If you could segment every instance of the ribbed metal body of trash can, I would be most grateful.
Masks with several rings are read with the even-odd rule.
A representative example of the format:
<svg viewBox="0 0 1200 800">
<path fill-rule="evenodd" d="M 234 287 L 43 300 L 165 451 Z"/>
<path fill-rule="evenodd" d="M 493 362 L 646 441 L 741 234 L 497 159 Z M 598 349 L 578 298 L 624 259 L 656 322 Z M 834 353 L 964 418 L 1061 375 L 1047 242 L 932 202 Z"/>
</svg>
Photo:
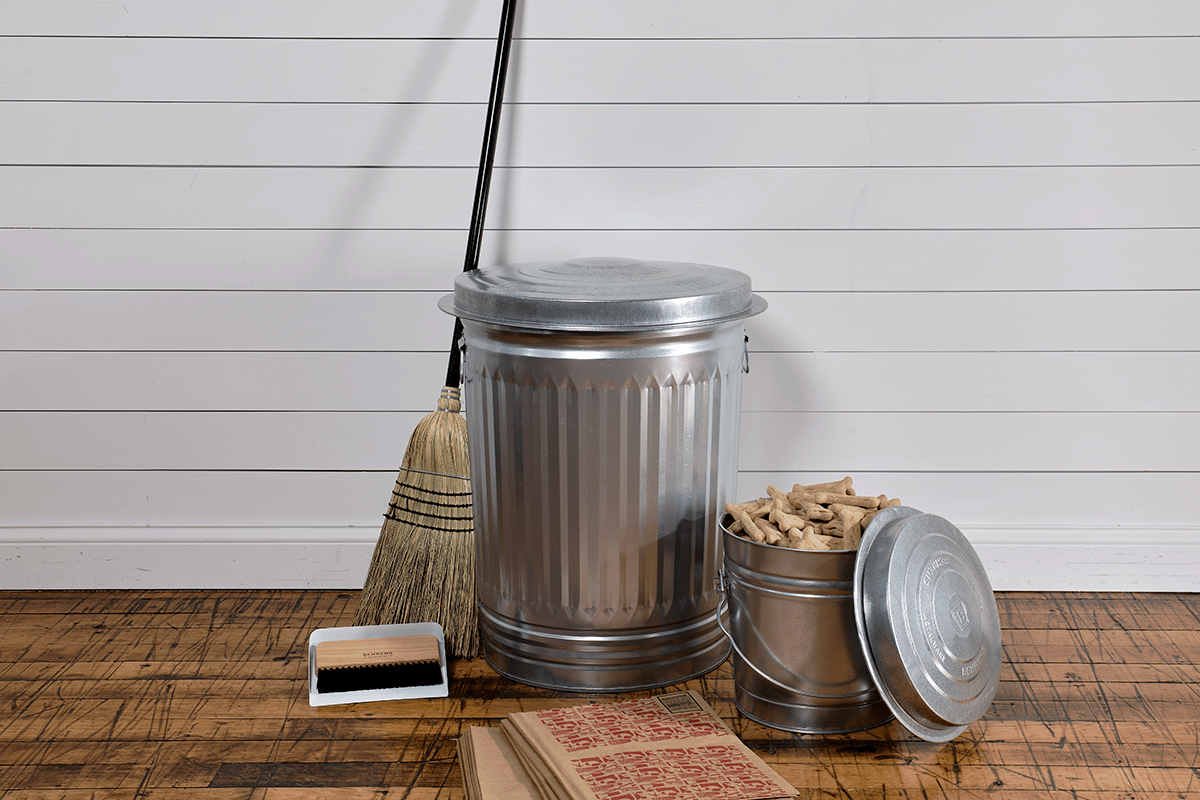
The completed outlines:
<svg viewBox="0 0 1200 800">
<path fill-rule="evenodd" d="M 702 265 L 603 258 L 498 267 L 464 274 L 441 306 L 464 320 L 464 396 L 470 439 L 481 632 L 487 659 L 500 673 L 524 683 L 564 690 L 624 690 L 676 683 L 711 670 L 725 658 L 729 646 L 715 619 L 720 596 L 715 584 L 721 557 L 717 516 L 735 488 L 742 381 L 748 347 L 742 320 L 766 308 L 741 272 Z"/>
</svg>

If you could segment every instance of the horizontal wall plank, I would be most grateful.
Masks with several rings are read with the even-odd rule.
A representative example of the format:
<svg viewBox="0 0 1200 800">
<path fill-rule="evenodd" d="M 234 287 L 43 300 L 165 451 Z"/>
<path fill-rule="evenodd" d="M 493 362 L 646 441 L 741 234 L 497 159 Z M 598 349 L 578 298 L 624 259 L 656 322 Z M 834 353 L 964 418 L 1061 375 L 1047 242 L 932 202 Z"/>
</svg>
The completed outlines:
<svg viewBox="0 0 1200 800">
<path fill-rule="evenodd" d="M 493 180 L 489 222 L 494 228 L 586 230 L 609 229 L 832 229 L 1174 228 L 1200 226 L 1200 206 L 1182 200 L 1192 196 L 1200 168 L 1196 167 L 1042 167 L 1006 170 L 985 168 L 609 169 L 498 169 Z M 0 167 L 0 226 L 49 228 L 436 228 L 466 230 L 475 178 L 474 168 L 396 169 L 49 167 Z"/>
<path fill-rule="evenodd" d="M 229 527 L 258 527 L 264 539 L 278 526 L 356 526 L 364 539 L 377 534 L 397 477 L 397 470 L 411 431 L 396 428 L 385 448 L 390 450 L 393 466 L 385 470 L 315 471 L 86 471 L 0 471 L 0 494 L 6 498 L 0 541 L 16 541 L 16 528 L 29 529 L 22 541 L 135 541 L 127 530 L 105 532 L 110 528 L 145 527 L 211 529 L 211 539 L 220 540 Z M 869 453 L 840 449 L 826 455 L 830 470 L 782 472 L 741 470 L 735 494 L 740 502 L 764 496 L 770 484 L 787 490 L 797 483 L 808 484 L 850 476 L 863 495 L 886 494 L 920 510 L 938 514 L 968 528 L 1010 529 L 1015 542 L 1026 528 L 1091 526 L 1097 529 L 1195 526 L 1195 515 L 1188 499 L 1200 494 L 1200 472 L 999 472 L 930 472 L 910 471 L 874 472 L 865 468 Z M 46 526 L 68 528 L 75 533 L 56 535 Z M 743 466 L 751 464 L 750 454 L 743 455 Z"/>
<path fill-rule="evenodd" d="M 7 499 L 3 527 L 57 525 L 89 530 L 123 526 L 211 527 L 215 538 L 227 526 L 376 526 L 381 526 L 411 431 L 397 429 L 385 447 L 391 451 L 393 466 L 386 470 L 326 471 L 189 471 L 0 471 L 0 490 Z"/>
<path fill-rule="evenodd" d="M 235 470 L 309 471 L 382 470 L 396 469 L 403 454 L 396 441 L 405 441 L 424 414 L 419 412 L 266 413 L 219 411 L 215 412 L 0 412 L 0 428 L 6 429 L 6 447 L 0 454 L 0 469 L 91 469 L 204 471 Z"/>
<path fill-rule="evenodd" d="M 509 95 L 514 102 L 657 103 L 872 102 L 952 102 L 1171 101 L 1200 99 L 1200 77 L 1191 67 L 1200 55 L 1200 41 L 1190 35 L 1165 38 L 1062 38 L 703 40 L 580 39 L 524 40 L 515 48 Z M 8 76 L 0 100 L 96 100 L 225 102 L 485 102 L 495 45 L 489 38 L 404 40 L 31 37 L 7 39 L 0 53 L 0 75 Z"/>
<path fill-rule="evenodd" d="M 772 304 L 764 314 L 746 322 L 753 346 L 762 350 L 800 352 L 846 352 L 869 351 L 903 352 L 1086 351 L 1194 351 L 1197 345 L 1196 324 L 1200 292 L 1050 292 L 812 293 L 800 292 L 762 294 Z M 1154 325 L 1124 326 L 1113 324 L 1120 319 L 1154 320 Z"/>
<path fill-rule="evenodd" d="M 443 292 L 230 292 L 0 291 L 0 339 L 6 350 L 120 350 L 448 352 L 452 319 L 435 307 Z M 1197 351 L 1196 319 L 1200 318 L 1200 292 L 793 292 L 761 292 L 770 305 L 765 313 L 746 321 L 752 350 L 782 352 L 1167 351 Z M 1127 326 L 1113 323 L 1122 319 L 1154 320 L 1156 324 Z M 780 380 L 777 391 L 789 388 Z"/>
<path fill-rule="evenodd" d="M 894 413 L 815 413 L 807 414 L 745 413 L 742 419 L 741 468 L 776 472 L 809 469 L 830 472 L 829 460 L 844 460 L 842 452 L 861 453 L 868 470 L 905 471 L 1134 471 L 1185 471 L 1195 468 L 1191 454 L 1200 444 L 1200 412 L 1148 414 L 1068 413 L 992 413 L 984 414 Z"/>
<path fill-rule="evenodd" d="M 1195 468 L 1194 452 L 1200 447 L 1200 412 L 1118 413 L 784 413 L 747 412 L 742 415 L 741 469 L 776 472 L 835 470 L 848 453 L 861 454 L 862 468 L 872 471 L 1187 471 Z M 19 470 L 114 469 L 250 470 L 386 470 L 396 468 L 396 439 L 410 435 L 422 412 L 328 412 L 259 413 L 230 411 L 214 412 L 0 412 L 0 425 L 8 431 L 0 469 Z"/>
<path fill-rule="evenodd" d="M 175 410 L 312 411 L 335 410 L 408 411 L 435 410 L 449 353 L 396 352 L 385 353 L 275 352 L 210 352 L 0 353 L 0 373 L 14 378 L 0 385 L 0 410 Z M 453 323 L 448 317 L 444 325 L 447 352 Z"/>
<path fill-rule="evenodd" d="M 1193 131 L 1200 129 L 1200 101 L 1192 103 L 1163 103 L 767 105 L 675 104 L 649 105 L 523 105 L 505 110 L 502 158 L 506 166 L 676 167 L 687 166 L 903 166 L 1162 165 L 1198 163 Z M 480 105 L 214 103 L 0 102 L 0 129 L 6 130 L 4 164 L 219 166 L 476 166 L 485 112 Z"/>
<path fill-rule="evenodd" d="M 347 541 L 330 531 L 323 531 L 327 538 L 319 542 L 255 540 L 244 542 L 220 541 L 219 535 L 203 541 L 145 543 L 135 541 L 69 545 L 32 543 L 4 544 L 4 557 L 0 561 L 0 580 L 7 589 L 136 588 L 186 587 L 192 589 L 225 588 L 362 588 L 372 555 L 373 542 Z"/>
<path fill-rule="evenodd" d="M 1154 2 L 1132 7 L 1123 0 L 1066 0 L 1056 3 L 1052 14 L 1037 0 L 1013 0 L 999 5 L 976 0 L 925 0 L 917 6 L 900 7 L 886 0 L 864 0 L 850 4 L 830 0 L 783 4 L 769 0 L 744 0 L 733 15 L 725 4 L 702 0 L 646 3 L 635 0 L 614 0 L 598 6 L 553 3 L 521 5 L 521 34 L 530 37 L 852 37 L 1155 36 L 1200 31 L 1200 12 L 1190 3 Z M 357 2 L 350 6 L 333 6 L 314 0 L 261 0 L 252 4 L 228 0 L 213 0 L 200 6 L 165 6 L 153 0 L 126 0 L 117 6 L 80 0 L 62 0 L 50 6 L 36 0 L 11 0 L 5 5 L 4 28 L 8 35 L 167 36 L 229 36 L 331 38 L 409 37 L 439 35 L 494 36 L 500 4 L 459 1 L 434 5 L 414 0 Z"/>
<path fill-rule="evenodd" d="M 448 352 L 454 320 L 436 309 L 439 293 L 181 292 L 8 292 L 0 294 L 0 331 L 8 348 L 35 350 L 122 350 L 126 349 L 272 351 L 343 350 L 391 351 L 433 349 Z M 445 278 L 448 291 L 454 272 Z"/>
<path fill-rule="evenodd" d="M 812 291 L 928 291 L 1200 289 L 1194 254 L 1200 251 L 1200 229 L 1124 230 L 886 231 L 845 230 L 709 231 L 486 231 L 482 244 L 482 266 L 603 255 L 717 264 L 746 271 L 758 292 L 797 289 Z M 0 289 L 168 289 L 389 290 L 446 291 L 462 266 L 466 229 L 440 231 L 350 230 L 327 231 L 193 230 L 0 230 L 0 250 L 6 258 Z"/>
<path fill-rule="evenodd" d="M 19 530 L 11 539 L 0 528 L 0 545 L 5 555 L 0 562 L 0 581 L 7 589 L 140 588 L 244 588 L 265 589 L 362 588 L 377 536 L 372 529 L 283 529 L 261 530 L 240 528 L 205 536 L 205 530 L 116 529 L 97 539 L 50 530 L 44 542 Z M 1004 529 L 968 528 L 963 531 L 976 550 L 993 590 L 1196 592 L 1200 552 L 1194 527 L 1169 530 L 1135 527 L 1121 533 L 1119 538 L 1085 528 L 1029 529 L 1026 538 Z"/>
<path fill-rule="evenodd" d="M 1186 411 L 1200 408 L 1200 386 L 1180 378 L 1200 374 L 1200 350 L 1188 352 L 924 353 L 752 353 L 743 395 L 743 410 L 768 412 L 1071 411 L 1139 412 Z M 433 411 L 447 359 L 444 353 L 282 352 L 0 352 L 0 373 L 10 377 L 0 385 L 0 410 L 89 411 Z"/>
<path fill-rule="evenodd" d="M 410 1 L 382 2 L 368 0 L 338 9 L 312 0 L 264 0 L 251 4 L 225 0 L 199 5 L 179 4 L 168 8 L 152 1 L 132 0 L 116 8 L 83 0 L 69 0 L 50 10 L 31 0 L 15 0 L 5 8 L 6 30 L 12 35 L 37 36 L 235 37 L 277 38 L 404 38 L 436 35 L 482 37 L 494 34 L 500 8 L 466 0 L 437 4 Z"/>
<path fill-rule="evenodd" d="M 1200 374 L 1200 351 L 1171 353 L 1056 352 L 1046 353 L 751 353 L 751 371 L 745 380 L 742 406 L 745 411 L 784 412 L 940 412 L 1067 412 L 1080 411 L 1135 412 L 1192 411 L 1200 408 L 1200 385 L 1182 377 Z"/>
</svg>

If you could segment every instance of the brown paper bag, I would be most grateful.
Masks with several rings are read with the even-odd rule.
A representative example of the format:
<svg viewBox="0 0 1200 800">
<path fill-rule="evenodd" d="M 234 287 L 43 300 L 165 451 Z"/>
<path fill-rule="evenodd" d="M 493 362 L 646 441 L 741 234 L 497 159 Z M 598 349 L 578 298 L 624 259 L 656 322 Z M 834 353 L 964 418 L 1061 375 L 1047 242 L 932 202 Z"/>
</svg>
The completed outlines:
<svg viewBox="0 0 1200 800">
<path fill-rule="evenodd" d="M 459 759 L 463 774 L 465 793 L 470 800 L 543 800 L 534 782 L 526 771 L 505 733 L 499 728 L 477 726 L 466 728 L 458 744 Z"/>
<path fill-rule="evenodd" d="M 759 800 L 795 796 L 796 790 L 743 744 L 696 692 L 687 691 L 621 702 L 585 704 L 540 711 L 510 714 L 505 726 L 516 749 L 526 762 L 528 771 L 544 775 L 554 797 L 564 800 L 606 800 L 619 797 L 640 800 Z"/>
</svg>

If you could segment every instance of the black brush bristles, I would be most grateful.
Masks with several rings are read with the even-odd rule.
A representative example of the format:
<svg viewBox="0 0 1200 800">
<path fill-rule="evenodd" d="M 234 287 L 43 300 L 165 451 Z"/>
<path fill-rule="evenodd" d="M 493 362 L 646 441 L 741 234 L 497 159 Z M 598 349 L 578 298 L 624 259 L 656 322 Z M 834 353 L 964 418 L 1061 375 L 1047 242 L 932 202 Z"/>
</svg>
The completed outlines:
<svg viewBox="0 0 1200 800">
<path fill-rule="evenodd" d="M 435 661 L 419 661 L 316 669 L 316 690 L 318 694 L 330 694 L 368 690 L 437 685 L 443 682 L 441 663 Z"/>
</svg>

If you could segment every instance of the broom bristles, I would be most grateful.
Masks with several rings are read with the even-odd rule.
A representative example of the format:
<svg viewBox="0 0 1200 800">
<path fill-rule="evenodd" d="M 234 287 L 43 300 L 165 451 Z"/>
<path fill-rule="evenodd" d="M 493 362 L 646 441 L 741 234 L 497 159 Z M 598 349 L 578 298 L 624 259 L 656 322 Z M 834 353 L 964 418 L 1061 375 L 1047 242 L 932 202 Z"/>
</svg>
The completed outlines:
<svg viewBox="0 0 1200 800">
<path fill-rule="evenodd" d="M 448 656 L 468 657 L 479 655 L 479 640 L 474 557 L 474 523 L 466 420 L 460 415 L 459 389 L 443 386 L 437 409 L 418 423 L 409 442 L 362 591 L 353 625 L 436 622 L 443 626 Z"/>
</svg>

